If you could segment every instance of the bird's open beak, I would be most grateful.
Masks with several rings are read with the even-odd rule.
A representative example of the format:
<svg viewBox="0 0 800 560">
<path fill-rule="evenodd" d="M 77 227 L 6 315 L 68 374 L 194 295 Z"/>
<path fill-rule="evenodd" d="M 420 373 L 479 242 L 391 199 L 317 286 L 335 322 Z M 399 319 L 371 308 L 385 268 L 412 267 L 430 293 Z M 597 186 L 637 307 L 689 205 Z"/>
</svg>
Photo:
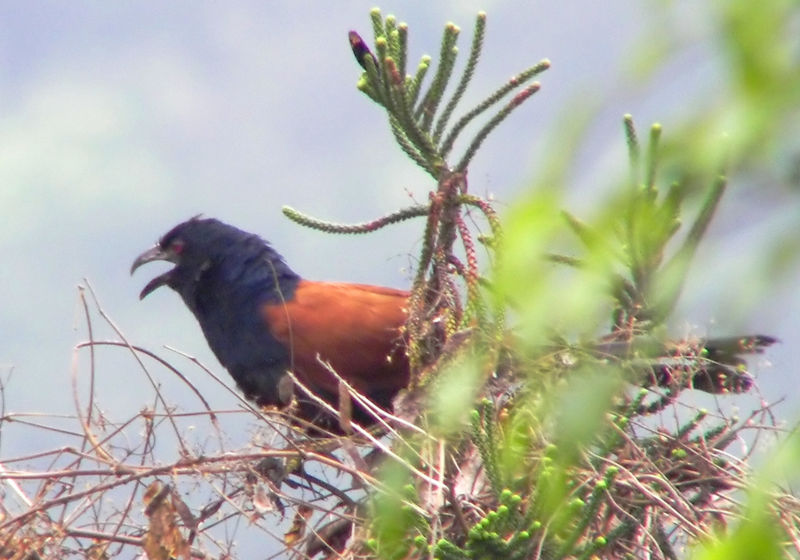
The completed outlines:
<svg viewBox="0 0 800 560">
<path fill-rule="evenodd" d="M 133 263 L 130 270 L 131 274 L 142 265 L 154 261 L 166 261 L 176 263 L 176 254 L 164 250 L 158 245 L 156 245 L 138 256 Z M 157 288 L 168 284 L 174 269 L 172 269 L 154 278 L 144 287 L 139 296 L 140 300 L 144 298 Z"/>
</svg>

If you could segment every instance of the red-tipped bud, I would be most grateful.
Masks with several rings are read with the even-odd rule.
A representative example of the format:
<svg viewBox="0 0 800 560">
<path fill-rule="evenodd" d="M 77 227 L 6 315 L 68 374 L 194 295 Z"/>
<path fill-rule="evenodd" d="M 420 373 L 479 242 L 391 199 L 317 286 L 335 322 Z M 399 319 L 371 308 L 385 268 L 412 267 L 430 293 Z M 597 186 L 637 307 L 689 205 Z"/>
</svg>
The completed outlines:
<svg viewBox="0 0 800 560">
<path fill-rule="evenodd" d="M 366 69 L 365 58 L 369 56 L 373 58 L 377 66 L 377 62 L 366 44 L 358 33 L 354 31 L 349 31 L 348 36 L 349 42 L 354 56 L 361 67 Z"/>
</svg>

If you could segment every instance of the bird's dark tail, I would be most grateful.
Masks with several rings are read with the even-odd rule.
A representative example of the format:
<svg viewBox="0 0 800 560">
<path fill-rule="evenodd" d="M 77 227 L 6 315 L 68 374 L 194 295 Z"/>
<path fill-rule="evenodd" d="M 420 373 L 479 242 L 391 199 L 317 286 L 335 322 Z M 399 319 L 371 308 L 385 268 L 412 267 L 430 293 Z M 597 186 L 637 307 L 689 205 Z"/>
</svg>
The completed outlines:
<svg viewBox="0 0 800 560">
<path fill-rule="evenodd" d="M 774 337 L 763 335 L 747 335 L 749 336 L 686 340 L 668 343 L 636 340 L 629 342 L 616 341 L 599 343 L 589 349 L 590 353 L 597 358 L 619 359 L 630 365 L 635 372 L 645 371 L 649 378 L 644 380 L 644 384 L 656 384 L 663 387 L 692 388 L 711 393 L 739 393 L 748 391 L 753 383 L 753 378 L 748 371 L 744 355 L 763 353 L 764 349 L 778 341 Z"/>
</svg>

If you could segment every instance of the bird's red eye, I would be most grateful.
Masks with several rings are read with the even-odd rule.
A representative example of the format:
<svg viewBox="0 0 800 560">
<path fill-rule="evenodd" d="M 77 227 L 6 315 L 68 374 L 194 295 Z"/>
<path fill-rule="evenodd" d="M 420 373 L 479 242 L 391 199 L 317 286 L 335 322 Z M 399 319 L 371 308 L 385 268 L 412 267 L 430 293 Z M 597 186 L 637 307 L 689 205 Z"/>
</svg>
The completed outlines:
<svg viewBox="0 0 800 560">
<path fill-rule="evenodd" d="M 181 254 L 184 249 L 184 242 L 181 240 L 175 240 L 170 243 L 170 250 L 175 254 Z"/>
</svg>

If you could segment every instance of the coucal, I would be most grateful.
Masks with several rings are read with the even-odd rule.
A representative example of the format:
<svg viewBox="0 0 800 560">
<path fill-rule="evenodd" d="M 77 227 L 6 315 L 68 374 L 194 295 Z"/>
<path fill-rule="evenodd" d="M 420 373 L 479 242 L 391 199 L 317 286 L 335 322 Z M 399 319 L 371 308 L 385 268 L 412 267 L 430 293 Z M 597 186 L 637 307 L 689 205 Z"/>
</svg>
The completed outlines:
<svg viewBox="0 0 800 560">
<path fill-rule="evenodd" d="M 359 284 L 316 282 L 302 279 L 264 239 L 216 220 L 195 217 L 173 228 L 152 248 L 135 259 L 131 272 L 146 263 L 159 260 L 174 262 L 175 267 L 151 280 L 140 293 L 141 299 L 165 284 L 178 292 L 197 319 L 213 352 L 248 398 L 263 406 L 285 407 L 292 401 L 295 391 L 287 370 L 337 410 L 339 406 L 339 383 L 322 360 L 360 392 L 382 408 L 390 411 L 394 395 L 409 384 L 409 366 L 402 329 L 408 317 L 408 291 Z M 687 353 L 679 343 L 646 347 L 630 343 L 601 343 L 586 349 L 594 358 L 623 358 L 634 364 L 643 384 L 692 386 L 713 393 L 746 391 L 753 382 L 738 354 L 757 353 L 776 340 L 767 336 L 745 336 L 695 342 Z M 297 394 L 298 417 L 337 432 L 339 423 L 311 400 Z M 374 417 L 359 406 L 352 408 L 353 418 L 361 424 L 374 423 Z M 690 371 L 688 381 L 679 374 L 683 371 Z"/>
<path fill-rule="evenodd" d="M 214 354 L 231 375 L 246 397 L 259 405 L 284 407 L 293 400 L 293 384 L 286 372 L 291 370 L 300 381 L 337 409 L 339 401 L 339 382 L 319 360 L 326 362 L 358 391 L 388 411 L 395 394 L 409 383 L 409 369 L 402 333 L 407 317 L 408 291 L 359 284 L 316 282 L 302 279 L 267 242 L 257 236 L 216 220 L 196 217 L 176 226 L 162 237 L 156 245 L 135 259 L 131 272 L 147 262 L 162 260 L 174 263 L 175 267 L 151 280 L 140 293 L 140 299 L 165 284 L 178 292 L 197 319 Z M 298 396 L 298 415 L 305 420 L 336 430 L 336 423 L 310 400 Z M 358 406 L 353 408 L 353 418 L 362 423 L 371 424 L 375 420 Z"/>
</svg>

